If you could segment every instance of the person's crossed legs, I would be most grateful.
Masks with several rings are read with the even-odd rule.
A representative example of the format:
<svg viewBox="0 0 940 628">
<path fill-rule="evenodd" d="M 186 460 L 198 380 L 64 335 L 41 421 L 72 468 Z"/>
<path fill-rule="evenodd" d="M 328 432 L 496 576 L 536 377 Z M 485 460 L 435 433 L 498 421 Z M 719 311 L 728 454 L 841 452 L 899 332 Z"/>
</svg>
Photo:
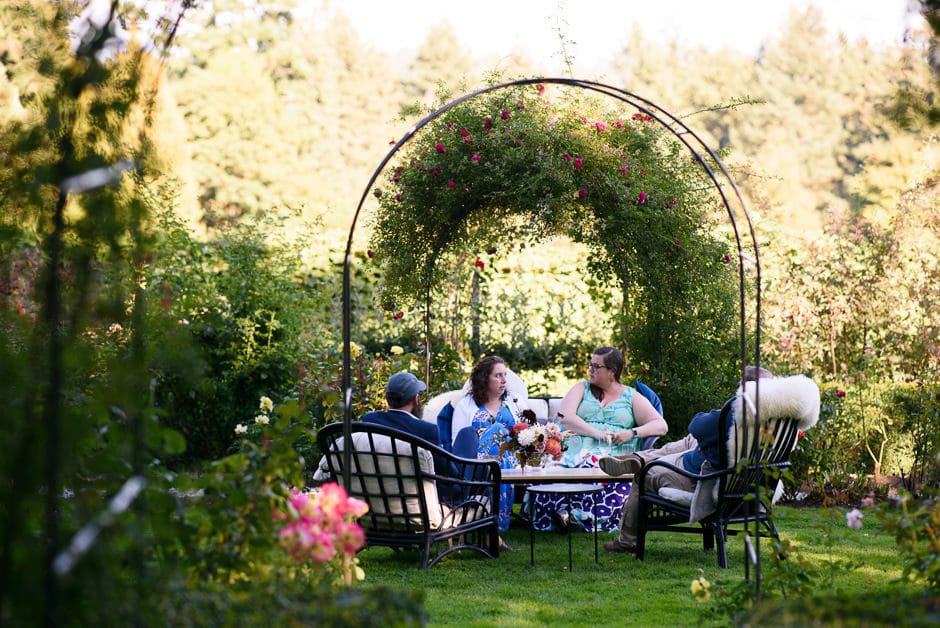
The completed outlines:
<svg viewBox="0 0 940 628">
<path fill-rule="evenodd" d="M 636 529 L 639 504 L 639 492 L 635 481 L 623 505 L 620 527 L 620 532 L 618 538 L 604 544 L 605 551 L 618 552 L 635 553 L 636 547 L 637 533 Z M 669 487 L 692 492 L 695 486 L 694 480 L 665 467 L 656 466 L 649 469 L 645 476 L 644 489 L 649 492 L 658 492 L 659 488 Z M 684 450 L 663 455 L 656 454 L 648 459 L 660 459 L 680 467 L 682 466 L 682 458 L 688 450 Z"/>
<path fill-rule="evenodd" d="M 681 440 L 668 443 L 662 447 L 654 449 L 644 450 L 627 455 L 602 457 L 598 462 L 600 468 L 609 475 L 616 476 L 632 473 L 637 474 L 646 463 L 666 456 L 684 452 L 697 447 L 697 440 L 689 434 Z"/>
</svg>

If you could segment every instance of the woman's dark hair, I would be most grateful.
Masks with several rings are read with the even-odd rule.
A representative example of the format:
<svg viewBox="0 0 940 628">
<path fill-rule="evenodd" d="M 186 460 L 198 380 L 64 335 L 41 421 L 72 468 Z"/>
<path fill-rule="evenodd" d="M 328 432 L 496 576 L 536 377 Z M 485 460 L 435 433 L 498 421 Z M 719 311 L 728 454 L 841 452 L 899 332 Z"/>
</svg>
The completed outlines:
<svg viewBox="0 0 940 628">
<path fill-rule="evenodd" d="M 489 383 L 489 378 L 492 373 L 494 366 L 498 364 L 506 364 L 505 360 L 497 356 L 488 356 L 481 359 L 472 370 L 470 377 L 470 394 L 476 404 L 482 405 L 488 400 L 487 396 Z"/>
<path fill-rule="evenodd" d="M 598 356 L 602 357 L 604 365 L 613 373 L 615 380 L 619 383 L 625 363 L 622 353 L 616 348 L 609 346 L 604 346 L 596 349 L 591 356 Z M 599 387 L 592 384 L 590 386 L 592 394 L 600 401 L 603 397 L 603 393 Z"/>
</svg>

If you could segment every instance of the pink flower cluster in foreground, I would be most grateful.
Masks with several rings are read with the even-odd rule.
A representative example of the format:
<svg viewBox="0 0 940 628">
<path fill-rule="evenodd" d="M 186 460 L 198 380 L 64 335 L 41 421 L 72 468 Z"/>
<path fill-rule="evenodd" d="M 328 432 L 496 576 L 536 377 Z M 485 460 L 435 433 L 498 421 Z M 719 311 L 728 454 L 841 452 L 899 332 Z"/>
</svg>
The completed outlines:
<svg viewBox="0 0 940 628">
<path fill-rule="evenodd" d="M 368 506 L 364 501 L 348 496 L 344 488 L 336 483 L 324 484 L 317 492 L 302 492 L 294 488 L 288 501 L 287 512 L 276 512 L 276 518 L 288 522 L 279 532 L 279 544 L 297 563 L 311 560 L 320 563 L 328 562 L 338 555 L 352 556 L 365 545 L 365 533 L 356 521 L 368 511 Z"/>
</svg>

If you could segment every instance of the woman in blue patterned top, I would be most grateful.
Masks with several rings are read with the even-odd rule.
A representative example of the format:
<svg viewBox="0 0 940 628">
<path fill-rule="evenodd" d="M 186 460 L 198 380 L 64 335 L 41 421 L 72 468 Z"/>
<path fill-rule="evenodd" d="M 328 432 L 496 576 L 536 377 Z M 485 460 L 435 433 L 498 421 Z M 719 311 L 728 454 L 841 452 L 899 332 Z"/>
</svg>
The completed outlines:
<svg viewBox="0 0 940 628">
<path fill-rule="evenodd" d="M 455 407 L 451 431 L 454 435 L 453 450 L 456 455 L 463 457 L 496 458 L 499 454 L 500 445 L 507 440 L 519 413 L 512 395 L 508 394 L 506 384 L 507 369 L 505 361 L 497 356 L 489 356 L 480 360 L 471 372 L 469 392 Z M 508 529 L 514 501 L 514 493 L 511 485 L 505 484 L 501 486 L 499 526 L 500 531 Z M 518 462 L 512 452 L 506 451 L 499 459 L 501 468 L 518 468 Z"/>
</svg>

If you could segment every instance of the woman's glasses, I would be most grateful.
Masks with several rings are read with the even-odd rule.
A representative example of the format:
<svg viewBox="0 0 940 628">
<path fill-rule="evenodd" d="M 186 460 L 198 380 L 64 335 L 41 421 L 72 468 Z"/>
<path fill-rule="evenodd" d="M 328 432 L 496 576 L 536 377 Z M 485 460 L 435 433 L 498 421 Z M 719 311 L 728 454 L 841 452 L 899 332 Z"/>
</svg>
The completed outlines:
<svg viewBox="0 0 940 628">
<path fill-rule="evenodd" d="M 605 365 L 601 364 L 598 364 L 591 362 L 588 367 L 591 372 L 604 368 L 610 368 Z"/>
</svg>

